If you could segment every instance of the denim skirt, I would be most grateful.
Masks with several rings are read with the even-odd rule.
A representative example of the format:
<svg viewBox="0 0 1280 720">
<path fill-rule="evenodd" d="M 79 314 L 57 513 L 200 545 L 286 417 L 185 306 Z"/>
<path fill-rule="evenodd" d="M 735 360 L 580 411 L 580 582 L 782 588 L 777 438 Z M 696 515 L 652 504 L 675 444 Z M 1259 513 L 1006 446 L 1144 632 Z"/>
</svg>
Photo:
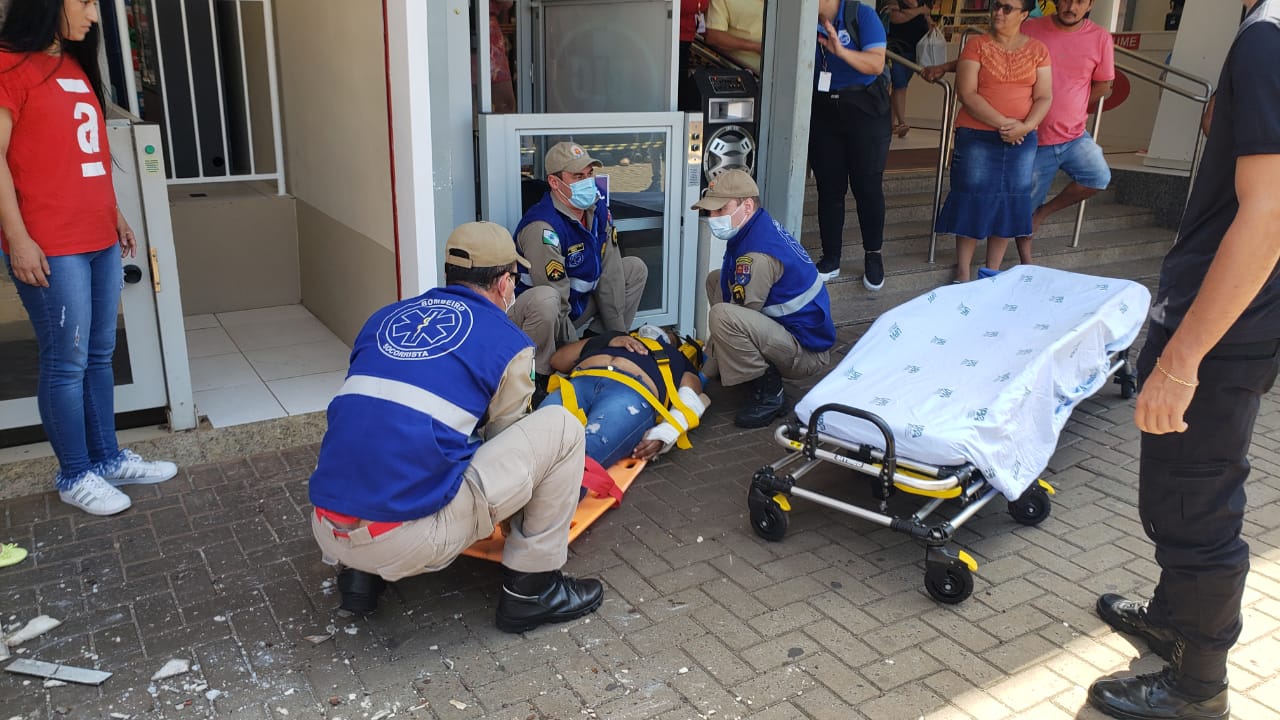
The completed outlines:
<svg viewBox="0 0 1280 720">
<path fill-rule="evenodd" d="M 1020 145 L 1012 145 L 1004 142 L 997 131 L 986 131 L 967 128 L 957 128 L 950 177 L 950 191 L 936 221 L 937 232 L 979 239 L 993 236 L 1010 238 L 1030 235 L 1032 230 L 1032 196 L 1034 169 L 1037 147 L 1036 132 L 1029 133 Z"/>
</svg>

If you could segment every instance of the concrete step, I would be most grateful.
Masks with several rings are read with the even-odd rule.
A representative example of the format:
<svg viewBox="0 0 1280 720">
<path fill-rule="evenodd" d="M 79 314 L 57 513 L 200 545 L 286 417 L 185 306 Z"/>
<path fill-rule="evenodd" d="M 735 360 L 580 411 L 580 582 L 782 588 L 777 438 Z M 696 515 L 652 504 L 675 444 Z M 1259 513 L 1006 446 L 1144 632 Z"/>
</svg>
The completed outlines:
<svg viewBox="0 0 1280 720">
<path fill-rule="evenodd" d="M 1148 209 L 1111 203 L 1087 206 L 1081 235 L 1150 227 L 1154 224 L 1154 217 Z M 889 255 L 927 251 L 932 224 L 928 219 L 887 224 L 885 230 L 885 248 Z M 1068 210 L 1052 216 L 1038 229 L 1036 247 L 1046 246 L 1045 241 L 1070 238 L 1074 230 L 1075 214 Z M 861 236 L 857 228 L 846 226 L 845 239 L 841 253 L 842 261 L 851 261 L 860 265 L 863 253 Z M 817 262 L 822 254 L 816 218 L 805 221 L 799 240 Z M 939 253 L 945 248 L 954 249 L 953 236 L 939 234 L 938 239 Z"/>
<path fill-rule="evenodd" d="M 886 196 L 886 225 L 917 220 L 927 220 L 933 216 L 933 192 L 931 186 L 927 192 L 900 193 Z M 804 226 L 817 226 L 817 202 L 816 193 L 806 192 L 806 198 L 803 208 Z M 845 228 L 860 227 L 853 197 L 850 193 L 846 198 Z M 1116 203 L 1116 191 L 1112 188 L 1099 193 L 1088 201 L 1088 206 L 1100 206 Z M 1067 182 L 1063 181 L 1055 185 L 1050 192 L 1050 198 L 1064 187 Z M 945 199 L 946 192 L 945 186 L 940 202 Z"/>
<path fill-rule="evenodd" d="M 884 288 L 877 292 L 867 291 L 861 283 L 861 256 L 843 266 L 841 275 L 828 283 L 836 325 L 841 326 L 873 321 L 882 312 L 926 291 L 951 282 L 955 260 L 953 244 L 940 249 L 935 264 L 927 263 L 927 253 L 917 250 L 908 252 L 891 252 L 886 255 L 886 279 Z M 1138 279 L 1157 276 L 1160 263 L 1173 241 L 1174 232 L 1161 228 L 1147 227 L 1136 229 L 1092 233 L 1082 236 L 1079 249 L 1050 244 L 1038 247 L 1035 262 L 1040 265 L 1090 274 Z"/>
</svg>

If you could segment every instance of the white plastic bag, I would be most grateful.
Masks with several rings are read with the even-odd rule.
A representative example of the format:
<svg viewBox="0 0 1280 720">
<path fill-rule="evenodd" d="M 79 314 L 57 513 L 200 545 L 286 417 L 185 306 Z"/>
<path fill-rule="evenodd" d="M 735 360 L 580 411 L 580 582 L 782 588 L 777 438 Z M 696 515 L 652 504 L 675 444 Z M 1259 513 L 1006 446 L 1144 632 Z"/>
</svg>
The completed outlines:
<svg viewBox="0 0 1280 720">
<path fill-rule="evenodd" d="M 919 41 L 916 47 L 916 63 L 923 67 L 928 67 L 947 63 L 947 51 L 946 40 L 940 28 L 935 26 Z"/>
</svg>

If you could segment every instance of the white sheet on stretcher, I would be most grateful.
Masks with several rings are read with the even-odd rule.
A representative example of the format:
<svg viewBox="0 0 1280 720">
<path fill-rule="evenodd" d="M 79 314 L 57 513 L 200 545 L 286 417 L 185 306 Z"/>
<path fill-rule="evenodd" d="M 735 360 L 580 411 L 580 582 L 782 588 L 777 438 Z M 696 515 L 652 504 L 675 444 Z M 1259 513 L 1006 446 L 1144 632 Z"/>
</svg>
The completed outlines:
<svg viewBox="0 0 1280 720">
<path fill-rule="evenodd" d="M 992 278 L 938 288 L 882 314 L 848 354 L 795 408 L 805 424 L 814 410 L 825 403 L 839 403 L 863 409 L 882 417 L 894 432 L 897 456 L 937 465 L 973 463 L 1006 498 L 1016 499 L 1038 478 L 1057 446 L 1058 436 L 1073 408 L 1108 383 L 1109 354 L 1127 348 L 1139 333 L 1151 300 L 1146 287 L 1128 280 L 1090 276 L 1035 266 L 1017 266 Z M 846 441 L 884 447 L 883 437 L 873 425 L 846 415 L 827 413 L 821 418 L 820 431 Z"/>
</svg>

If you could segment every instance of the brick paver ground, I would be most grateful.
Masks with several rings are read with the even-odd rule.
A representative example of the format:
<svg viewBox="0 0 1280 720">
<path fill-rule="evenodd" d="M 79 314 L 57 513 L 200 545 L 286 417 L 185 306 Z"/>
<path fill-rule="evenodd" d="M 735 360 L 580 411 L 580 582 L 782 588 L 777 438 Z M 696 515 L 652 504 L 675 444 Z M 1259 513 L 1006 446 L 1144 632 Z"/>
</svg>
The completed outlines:
<svg viewBox="0 0 1280 720">
<path fill-rule="evenodd" d="M 995 502 L 963 529 L 958 542 L 980 562 L 974 595 L 960 606 L 937 605 L 922 589 L 923 551 L 904 536 L 797 499 L 783 542 L 763 542 L 749 529 L 744 494 L 753 470 L 782 456 L 767 431 L 737 432 L 727 420 L 736 398 L 723 391 L 692 451 L 676 452 L 644 472 L 624 500 L 572 547 L 569 572 L 600 575 L 608 585 L 605 605 L 590 618 L 521 635 L 505 635 L 493 627 L 497 566 L 464 558 L 445 571 L 396 583 L 372 617 L 338 615 L 334 571 L 323 564 L 310 536 L 306 482 L 317 448 L 302 447 L 189 469 L 163 486 L 130 488 L 135 507 L 117 518 L 93 518 L 62 505 L 53 493 L 0 503 L 0 541 L 16 541 L 34 550 L 28 562 L 0 571 L 0 622 L 9 628 L 44 612 L 65 623 L 21 648 L 21 656 L 115 672 L 102 687 L 42 687 L 42 682 L 0 672 L 0 719 L 109 718 L 378 718 L 611 718 L 904 719 L 1097 718 L 1084 704 L 1084 688 L 1102 673 L 1157 669 L 1159 660 L 1096 619 L 1091 606 L 1100 592 L 1149 592 L 1158 573 L 1135 511 L 1138 434 L 1132 423 L 1132 405 L 1108 389 L 1076 410 L 1047 474 L 1058 490 L 1052 516 L 1037 528 L 1019 527 Z M 1280 402 L 1265 400 L 1255 445 L 1246 532 L 1253 549 L 1242 640 L 1231 656 L 1234 718 L 1254 720 L 1280 715 Z M 869 495 L 864 479 L 827 467 L 804 485 L 859 501 Z M 158 682 L 149 677 L 173 657 L 192 661 L 191 672 Z"/>
</svg>

